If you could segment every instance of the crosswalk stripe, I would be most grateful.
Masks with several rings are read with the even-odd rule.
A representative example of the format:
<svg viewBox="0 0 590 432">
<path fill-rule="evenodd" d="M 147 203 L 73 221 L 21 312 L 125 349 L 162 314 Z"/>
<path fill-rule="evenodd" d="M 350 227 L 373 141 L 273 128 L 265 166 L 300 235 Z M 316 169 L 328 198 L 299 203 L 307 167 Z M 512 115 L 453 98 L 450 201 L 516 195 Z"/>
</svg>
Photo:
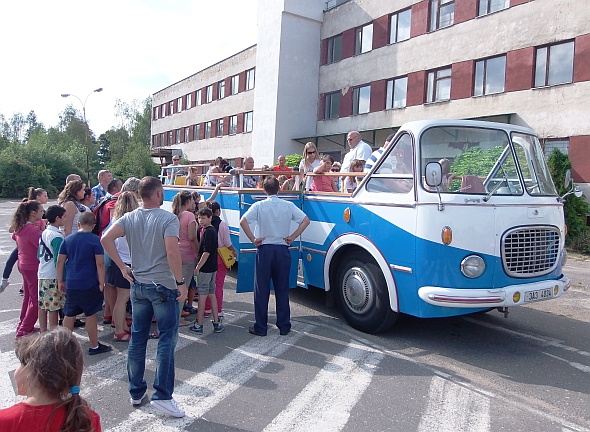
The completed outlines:
<svg viewBox="0 0 590 432">
<path fill-rule="evenodd" d="M 307 333 L 312 331 L 315 327 L 311 325 L 294 326 L 292 333 L 287 336 L 280 336 L 275 334 L 262 338 L 256 337 L 245 344 L 235 349 L 222 359 L 211 366 L 205 371 L 194 375 L 175 388 L 174 397 L 186 413 L 185 417 L 178 419 L 156 416 L 150 405 L 145 405 L 131 413 L 128 418 L 117 426 L 108 430 L 108 432 L 118 432 L 142 430 L 144 432 L 157 432 L 176 431 L 192 423 L 239 388 L 272 360 L 281 355 L 296 343 Z"/>
<path fill-rule="evenodd" d="M 1 322 L 0 323 L 0 337 L 3 336 L 9 335 L 11 334 L 16 335 L 16 331 L 18 324 L 20 320 L 19 318 L 14 318 Z"/>
<path fill-rule="evenodd" d="M 127 349 L 114 355 L 110 355 L 106 358 L 92 365 L 86 367 L 83 376 L 81 394 L 85 397 L 103 388 L 111 385 L 120 380 L 127 380 Z M 183 333 L 179 333 L 175 352 L 180 350 L 195 342 L 202 343 L 202 337 L 198 338 L 194 338 Z M 155 364 L 157 349 L 157 341 L 148 341 L 146 353 L 146 367 Z M 246 313 L 235 312 L 230 315 L 226 313 L 224 320 L 224 324 L 230 324 L 250 315 Z"/>
<path fill-rule="evenodd" d="M 377 366 L 384 357 L 384 353 L 362 345 L 351 342 L 346 349 L 335 356 L 279 415 L 265 428 L 264 432 L 321 430 L 326 432 L 339 431 L 346 425 L 352 409 L 370 384 L 374 372 Z"/>
<path fill-rule="evenodd" d="M 490 416 L 489 412 L 490 404 L 489 398 L 445 379 L 435 376 L 431 382 L 429 390 L 429 399 L 427 407 L 420 420 L 418 432 L 485 432 L 489 430 L 490 424 Z"/>
</svg>

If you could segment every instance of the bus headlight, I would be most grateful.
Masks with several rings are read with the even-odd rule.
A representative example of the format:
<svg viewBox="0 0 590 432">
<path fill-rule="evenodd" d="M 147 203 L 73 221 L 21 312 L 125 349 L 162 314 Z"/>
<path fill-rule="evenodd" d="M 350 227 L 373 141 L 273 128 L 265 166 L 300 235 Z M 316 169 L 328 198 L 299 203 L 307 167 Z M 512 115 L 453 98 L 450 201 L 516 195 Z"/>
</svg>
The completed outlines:
<svg viewBox="0 0 590 432">
<path fill-rule="evenodd" d="M 480 256 L 474 255 L 470 255 L 462 260 L 461 265 L 461 271 L 466 277 L 471 278 L 476 278 L 480 276 L 485 270 L 485 264 L 484 260 Z"/>
</svg>

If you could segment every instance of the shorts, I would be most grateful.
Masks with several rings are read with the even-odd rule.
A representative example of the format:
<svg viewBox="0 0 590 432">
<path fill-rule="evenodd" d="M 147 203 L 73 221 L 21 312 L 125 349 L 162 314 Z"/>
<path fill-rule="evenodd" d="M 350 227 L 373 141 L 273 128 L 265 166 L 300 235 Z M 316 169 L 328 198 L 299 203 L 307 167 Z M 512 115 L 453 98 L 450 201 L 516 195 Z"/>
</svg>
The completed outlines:
<svg viewBox="0 0 590 432">
<path fill-rule="evenodd" d="M 215 293 L 216 285 L 215 281 L 217 272 L 208 273 L 200 272 L 197 276 L 197 291 L 199 295 L 207 295 Z"/>
<path fill-rule="evenodd" d="M 88 290 L 70 290 L 66 289 L 66 299 L 64 307 L 64 315 L 67 317 L 71 317 L 76 316 L 83 312 L 86 317 L 91 316 L 102 310 L 102 306 L 104 298 L 102 293 L 97 286 L 96 287 Z"/>
<path fill-rule="evenodd" d="M 130 282 L 123 276 L 119 267 L 113 262 L 107 268 L 106 276 L 107 280 L 107 283 L 118 288 L 130 289 Z"/>
<path fill-rule="evenodd" d="M 182 265 L 182 273 L 184 280 L 185 278 L 185 283 L 187 287 L 190 287 L 190 280 L 193 279 L 196 265 L 196 261 L 190 261 L 188 262 L 183 262 Z"/>
<path fill-rule="evenodd" d="M 50 311 L 56 311 L 63 308 L 66 298 L 65 294 L 58 290 L 57 279 L 39 279 L 38 284 L 38 307 L 43 310 Z"/>
</svg>

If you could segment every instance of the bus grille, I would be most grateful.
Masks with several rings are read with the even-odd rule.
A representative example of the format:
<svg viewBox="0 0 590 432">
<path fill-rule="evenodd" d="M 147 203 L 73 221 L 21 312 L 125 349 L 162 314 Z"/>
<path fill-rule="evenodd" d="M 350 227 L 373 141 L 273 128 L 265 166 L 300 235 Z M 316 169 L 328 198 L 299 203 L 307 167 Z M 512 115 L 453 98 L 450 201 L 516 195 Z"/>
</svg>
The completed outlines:
<svg viewBox="0 0 590 432">
<path fill-rule="evenodd" d="M 537 226 L 533 227 L 521 227 L 513 229 L 505 233 L 502 240 L 502 259 L 505 272 L 512 277 L 536 277 L 550 273 L 556 267 L 558 258 L 560 241 L 560 233 L 557 228 L 548 226 Z"/>
</svg>

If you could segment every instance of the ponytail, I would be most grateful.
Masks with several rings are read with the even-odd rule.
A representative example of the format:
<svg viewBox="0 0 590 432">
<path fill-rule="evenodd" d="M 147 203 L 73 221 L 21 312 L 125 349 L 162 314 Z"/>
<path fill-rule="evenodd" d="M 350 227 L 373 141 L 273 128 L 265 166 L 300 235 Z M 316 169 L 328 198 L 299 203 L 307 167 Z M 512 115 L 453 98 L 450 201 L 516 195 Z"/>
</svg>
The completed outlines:
<svg viewBox="0 0 590 432">
<path fill-rule="evenodd" d="M 40 188 L 29 187 L 28 190 L 28 195 L 27 200 L 36 200 L 45 192 L 47 192 L 44 189 Z"/>
<path fill-rule="evenodd" d="M 60 432 L 94 432 L 93 428 L 88 405 L 84 399 L 78 394 L 73 394 L 61 404 L 55 405 L 54 412 L 63 406 L 65 409 L 65 420 Z"/>
<path fill-rule="evenodd" d="M 186 204 L 190 199 L 193 199 L 191 193 L 187 191 L 181 191 L 174 196 L 172 204 L 172 211 L 179 219 L 182 212 L 182 206 Z"/>
<path fill-rule="evenodd" d="M 25 200 L 19 204 L 12 216 L 12 221 L 9 230 L 11 232 L 15 232 L 20 230 L 27 222 L 30 214 L 34 211 L 38 211 L 41 204 L 35 200 Z"/>
</svg>

